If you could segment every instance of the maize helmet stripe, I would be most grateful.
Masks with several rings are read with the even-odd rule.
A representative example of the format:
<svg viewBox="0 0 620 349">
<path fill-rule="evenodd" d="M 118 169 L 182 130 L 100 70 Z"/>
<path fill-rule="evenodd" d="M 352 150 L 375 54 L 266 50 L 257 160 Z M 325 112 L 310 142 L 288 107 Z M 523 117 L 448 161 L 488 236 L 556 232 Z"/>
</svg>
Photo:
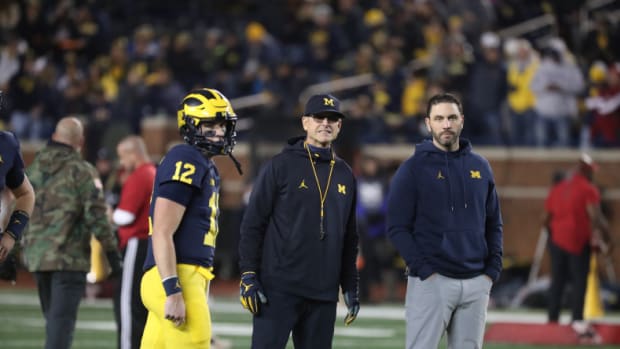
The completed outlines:
<svg viewBox="0 0 620 349">
<path fill-rule="evenodd" d="M 203 119 L 220 118 L 228 118 L 236 116 L 228 100 L 218 91 L 208 89 L 194 90 L 184 98 L 182 112 L 186 115 L 191 117 Z M 206 120 L 193 120 L 196 126 L 199 121 L 208 121 Z M 197 103 L 193 106 L 192 99 L 196 99 Z"/>
</svg>

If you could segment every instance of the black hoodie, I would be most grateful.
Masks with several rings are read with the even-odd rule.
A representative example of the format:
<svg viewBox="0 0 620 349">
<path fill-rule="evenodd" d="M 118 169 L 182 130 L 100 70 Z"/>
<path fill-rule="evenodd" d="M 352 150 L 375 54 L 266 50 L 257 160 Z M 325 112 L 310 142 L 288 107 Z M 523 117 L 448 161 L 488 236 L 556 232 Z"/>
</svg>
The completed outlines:
<svg viewBox="0 0 620 349">
<path fill-rule="evenodd" d="M 248 206 L 242 221 L 239 247 L 241 272 L 256 270 L 268 296 L 271 289 L 317 300 L 338 301 L 338 285 L 342 286 L 343 291 L 357 292 L 358 274 L 355 264 L 358 248 L 358 235 L 356 225 L 356 182 L 350 167 L 341 159 L 333 156 L 335 163 L 324 206 L 324 238 L 320 239 L 320 195 L 307 149 L 304 145 L 304 137 L 291 138 L 282 151 L 265 164 L 255 182 Z M 332 158 L 331 151 L 311 151 L 322 192 L 326 190 Z"/>
</svg>

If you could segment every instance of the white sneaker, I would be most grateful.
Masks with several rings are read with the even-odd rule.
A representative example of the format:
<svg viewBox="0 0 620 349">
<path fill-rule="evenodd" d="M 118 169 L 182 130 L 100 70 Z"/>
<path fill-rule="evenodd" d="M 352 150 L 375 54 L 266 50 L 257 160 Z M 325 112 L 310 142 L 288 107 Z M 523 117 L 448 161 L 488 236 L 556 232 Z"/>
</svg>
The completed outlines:
<svg viewBox="0 0 620 349">
<path fill-rule="evenodd" d="M 578 337 L 579 341 L 584 344 L 599 344 L 602 342 L 602 338 L 600 336 L 592 326 L 591 324 L 585 321 L 574 321 L 571 323 L 571 327 Z"/>
</svg>

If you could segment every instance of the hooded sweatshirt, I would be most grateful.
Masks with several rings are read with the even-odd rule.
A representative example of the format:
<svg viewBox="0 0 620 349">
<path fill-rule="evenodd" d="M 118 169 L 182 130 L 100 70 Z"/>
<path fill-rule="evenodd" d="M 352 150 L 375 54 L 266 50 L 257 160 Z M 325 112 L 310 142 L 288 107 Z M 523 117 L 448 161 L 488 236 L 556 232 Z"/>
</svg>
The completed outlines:
<svg viewBox="0 0 620 349">
<path fill-rule="evenodd" d="M 304 146 L 304 136 L 290 139 L 282 152 L 272 158 L 261 170 L 254 184 L 249 203 L 242 220 L 239 247 L 241 272 L 256 271 L 269 298 L 269 290 L 274 290 L 316 300 L 337 301 L 339 286 L 345 291 L 357 293 L 358 275 L 355 264 L 358 248 L 358 235 L 356 225 L 356 182 L 350 167 L 341 159 L 332 154 L 332 149 L 310 149 L 321 190 L 326 196 L 324 204 L 324 239 L 320 238 L 320 195 L 313 169 L 310 162 L 308 151 Z M 326 190 L 332 159 L 335 163 L 329 186 Z"/>
<path fill-rule="evenodd" d="M 461 138 L 458 151 L 448 152 L 439 149 L 429 140 L 417 145 L 415 153 L 400 166 L 392 181 L 388 198 L 388 210 L 387 219 L 389 237 L 407 264 L 410 276 L 417 276 L 424 280 L 435 272 L 445 276 L 462 279 L 486 274 L 493 280 L 497 280 L 501 271 L 502 241 L 502 219 L 492 171 L 487 160 L 473 152 L 470 142 Z"/>
</svg>

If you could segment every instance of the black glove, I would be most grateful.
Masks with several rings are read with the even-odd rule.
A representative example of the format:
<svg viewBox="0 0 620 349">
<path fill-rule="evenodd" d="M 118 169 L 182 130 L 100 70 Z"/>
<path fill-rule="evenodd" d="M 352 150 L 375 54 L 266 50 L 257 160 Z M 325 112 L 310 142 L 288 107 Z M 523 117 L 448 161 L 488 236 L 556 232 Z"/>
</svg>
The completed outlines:
<svg viewBox="0 0 620 349">
<path fill-rule="evenodd" d="M 240 301 L 243 307 L 249 310 L 252 314 L 257 315 L 260 313 L 260 303 L 265 304 L 267 303 L 267 299 L 260 283 L 255 272 L 249 271 L 243 273 L 241 277 L 240 286 Z"/>
<path fill-rule="evenodd" d="M 17 276 L 17 259 L 14 253 L 9 253 L 4 262 L 0 263 L 0 279 L 8 281 L 15 283 Z"/>
<path fill-rule="evenodd" d="M 121 276 L 122 270 L 122 259 L 120 254 L 119 251 L 113 250 L 115 251 L 110 251 L 106 252 L 106 256 L 108 261 L 108 263 L 111 269 L 110 276 L 109 274 L 108 278 L 118 278 Z"/>
<path fill-rule="evenodd" d="M 347 314 L 344 319 L 344 322 L 346 326 L 350 325 L 356 318 L 358 313 L 360 309 L 360 305 L 359 296 L 357 292 L 345 292 L 343 295 L 344 300 L 348 310 Z"/>
</svg>

